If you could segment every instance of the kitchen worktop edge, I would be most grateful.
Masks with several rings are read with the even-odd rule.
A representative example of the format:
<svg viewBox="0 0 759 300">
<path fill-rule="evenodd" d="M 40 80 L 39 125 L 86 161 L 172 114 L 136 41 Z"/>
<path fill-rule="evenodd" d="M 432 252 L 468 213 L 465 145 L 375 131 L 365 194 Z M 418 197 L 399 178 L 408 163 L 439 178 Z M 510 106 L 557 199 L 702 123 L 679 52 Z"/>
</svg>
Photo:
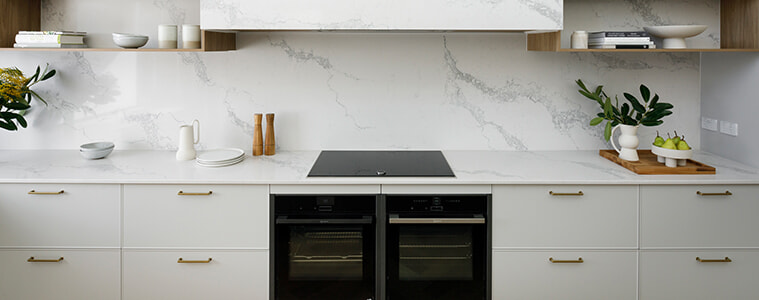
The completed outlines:
<svg viewBox="0 0 759 300">
<path fill-rule="evenodd" d="M 244 161 L 231 167 L 207 168 L 196 165 L 194 161 L 175 161 L 174 151 L 146 150 L 117 150 L 106 158 L 98 160 L 84 160 L 76 150 L 0 150 L 0 165 L 4 171 L 0 176 L 0 183 L 119 184 L 310 184 L 322 185 L 383 184 L 462 184 L 475 185 L 520 184 L 532 185 L 547 184 L 610 184 L 627 185 L 650 184 L 759 184 L 759 169 L 698 150 L 693 159 L 708 164 L 718 169 L 715 175 L 638 175 L 598 155 L 598 151 L 472 151 L 455 150 L 443 152 L 455 174 L 455 178 L 394 177 L 390 178 L 373 177 L 363 178 L 308 178 L 307 174 L 320 151 L 282 151 L 272 156 L 251 156 L 248 152 Z"/>
</svg>

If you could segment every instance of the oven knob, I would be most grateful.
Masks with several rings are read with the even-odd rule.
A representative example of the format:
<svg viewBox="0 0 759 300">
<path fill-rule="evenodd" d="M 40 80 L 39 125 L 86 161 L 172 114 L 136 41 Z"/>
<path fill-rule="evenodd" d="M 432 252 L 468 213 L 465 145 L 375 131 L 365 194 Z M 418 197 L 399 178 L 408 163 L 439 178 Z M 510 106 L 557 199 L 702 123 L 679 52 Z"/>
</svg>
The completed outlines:
<svg viewBox="0 0 759 300">
<path fill-rule="evenodd" d="M 386 171 L 382 170 L 379 170 L 375 173 L 379 176 L 384 176 L 386 175 Z"/>
</svg>

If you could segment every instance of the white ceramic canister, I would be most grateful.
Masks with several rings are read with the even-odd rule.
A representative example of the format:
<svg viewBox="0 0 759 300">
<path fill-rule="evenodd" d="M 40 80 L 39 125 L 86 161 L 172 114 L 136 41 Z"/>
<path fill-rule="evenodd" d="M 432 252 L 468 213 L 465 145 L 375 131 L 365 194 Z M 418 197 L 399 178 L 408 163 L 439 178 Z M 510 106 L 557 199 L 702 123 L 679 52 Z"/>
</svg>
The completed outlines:
<svg viewBox="0 0 759 300">
<path fill-rule="evenodd" d="M 585 31 L 574 31 L 571 36 L 571 48 L 576 49 L 587 49 L 588 47 L 588 33 Z"/>
<path fill-rule="evenodd" d="M 183 48 L 188 49 L 197 49 L 201 48 L 201 33 L 199 25 L 183 24 L 182 27 L 182 36 Z"/>
<path fill-rule="evenodd" d="M 158 26 L 158 38 L 159 48 L 164 49 L 177 49 L 177 25 L 171 25 L 163 24 Z"/>
</svg>

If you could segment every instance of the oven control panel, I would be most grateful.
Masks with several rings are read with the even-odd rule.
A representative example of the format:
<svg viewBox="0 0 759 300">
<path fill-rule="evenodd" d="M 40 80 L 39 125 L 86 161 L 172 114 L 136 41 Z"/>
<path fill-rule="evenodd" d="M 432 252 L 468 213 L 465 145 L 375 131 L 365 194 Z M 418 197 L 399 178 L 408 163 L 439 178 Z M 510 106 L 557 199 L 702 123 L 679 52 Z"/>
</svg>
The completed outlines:
<svg viewBox="0 0 759 300">
<path fill-rule="evenodd" d="M 445 196 L 387 196 L 387 204 L 388 212 L 399 213 L 405 212 L 412 213 L 410 212 L 421 213 L 426 212 L 433 213 L 444 212 L 481 213 L 486 210 L 487 202 L 487 196 L 483 195 L 471 195 L 461 196 L 447 195 Z"/>
</svg>

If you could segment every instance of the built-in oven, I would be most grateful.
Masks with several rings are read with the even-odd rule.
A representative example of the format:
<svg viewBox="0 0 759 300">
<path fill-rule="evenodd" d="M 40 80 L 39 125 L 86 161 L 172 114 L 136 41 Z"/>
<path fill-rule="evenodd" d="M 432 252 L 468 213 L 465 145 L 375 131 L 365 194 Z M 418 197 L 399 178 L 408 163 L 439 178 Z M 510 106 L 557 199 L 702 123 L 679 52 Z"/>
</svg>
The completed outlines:
<svg viewBox="0 0 759 300">
<path fill-rule="evenodd" d="M 491 223 L 488 217 L 490 210 L 491 197 L 487 195 L 402 196 L 386 195 L 386 259 L 385 263 L 386 283 L 386 300 L 412 299 L 461 300 L 490 299 L 490 262 L 491 256 L 490 231 Z"/>
<path fill-rule="evenodd" d="M 271 257 L 271 266 L 273 282 L 271 299 L 287 300 L 302 299 L 353 299 L 360 300 L 377 299 L 378 292 L 377 263 L 378 228 L 376 218 L 378 195 L 338 195 L 332 196 L 272 195 L 272 206 L 274 210 Z"/>
</svg>

